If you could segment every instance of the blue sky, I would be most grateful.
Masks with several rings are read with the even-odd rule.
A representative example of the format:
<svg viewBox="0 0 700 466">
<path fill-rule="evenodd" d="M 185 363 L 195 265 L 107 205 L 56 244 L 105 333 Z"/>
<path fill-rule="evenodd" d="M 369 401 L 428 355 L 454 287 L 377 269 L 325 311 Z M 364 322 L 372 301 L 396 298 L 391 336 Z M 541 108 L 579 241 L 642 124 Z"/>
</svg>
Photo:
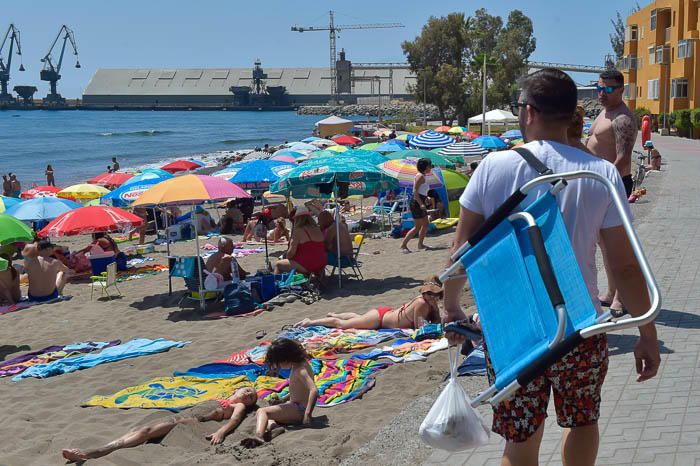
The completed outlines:
<svg viewBox="0 0 700 466">
<path fill-rule="evenodd" d="M 584 3 L 565 0 L 499 0 L 490 2 L 457 0 L 420 1 L 414 0 L 354 0 L 350 2 L 306 0 L 267 0 L 257 1 L 229 0 L 23 0 L 3 3 L 2 34 L 11 21 L 21 30 L 25 73 L 13 69 L 10 85 L 31 84 L 39 88 L 38 97 L 46 94 L 48 86 L 39 80 L 40 58 L 44 56 L 61 25 L 65 23 L 75 31 L 82 69 L 75 69 L 72 54 L 65 59 L 58 91 L 67 97 L 79 97 L 97 67 L 249 67 L 258 56 L 266 67 L 299 66 L 328 66 L 328 34 L 322 32 L 292 33 L 290 25 L 325 25 L 328 20 L 327 10 L 333 8 L 337 13 L 337 24 L 357 24 L 400 21 L 406 28 L 350 31 L 341 33 L 337 46 L 346 48 L 350 60 L 361 62 L 384 61 L 405 61 L 399 43 L 417 36 L 429 16 L 441 16 L 457 10 L 470 14 L 485 4 L 490 13 L 506 17 L 511 10 L 518 8 L 533 19 L 537 48 L 531 60 L 600 65 L 605 54 L 611 51 L 609 43 L 610 20 L 618 9 L 626 16 L 635 5 L 634 0 L 590 0 Z M 574 78 L 584 82 L 589 76 L 578 75 Z M 642 6 L 650 2 L 639 1 Z"/>
</svg>

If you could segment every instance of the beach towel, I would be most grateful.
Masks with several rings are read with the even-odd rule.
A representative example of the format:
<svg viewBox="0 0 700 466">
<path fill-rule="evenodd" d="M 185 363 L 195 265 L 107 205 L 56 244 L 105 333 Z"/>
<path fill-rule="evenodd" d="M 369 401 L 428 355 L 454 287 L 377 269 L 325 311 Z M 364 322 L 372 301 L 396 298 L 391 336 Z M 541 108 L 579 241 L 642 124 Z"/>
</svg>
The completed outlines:
<svg viewBox="0 0 700 466">
<path fill-rule="evenodd" d="M 176 277 L 188 278 L 194 276 L 195 267 L 197 258 L 193 257 L 179 257 L 175 258 L 173 267 L 170 273 L 171 276 Z"/>
<path fill-rule="evenodd" d="M 190 343 L 181 341 L 171 341 L 160 338 L 155 340 L 147 339 L 134 339 L 126 343 L 104 349 L 99 353 L 87 354 L 58 360 L 43 364 L 38 364 L 31 367 L 11 379 L 14 381 L 18 381 L 28 377 L 45 378 L 92 367 L 102 364 L 166 351 L 174 347 L 182 347 Z"/>
<path fill-rule="evenodd" d="M 168 270 L 168 266 L 162 265 L 145 265 L 143 266 L 130 268 L 117 274 L 117 281 L 121 282 L 134 280 L 142 278 L 148 275 L 155 275 Z"/>
<path fill-rule="evenodd" d="M 375 349 L 367 353 L 353 355 L 355 358 L 367 360 L 376 360 L 382 358 L 388 359 L 396 363 L 426 361 L 428 355 L 441 350 L 447 349 L 449 342 L 444 338 L 433 340 L 428 340 L 416 341 L 411 338 L 407 339 L 399 339 L 391 345 Z"/>
<path fill-rule="evenodd" d="M 11 305 L 6 305 L 0 306 L 0 315 L 6 314 L 31 307 L 36 306 L 47 304 L 51 304 L 72 299 L 72 296 L 68 295 L 63 295 L 51 300 L 38 302 L 36 301 L 32 301 L 27 297 L 23 297 L 18 303 Z"/>
<path fill-rule="evenodd" d="M 251 363 L 260 365 L 264 364 L 264 360 L 267 349 L 272 340 L 264 340 L 261 344 L 253 348 L 233 353 L 226 358 L 214 361 L 218 363 L 226 363 L 239 365 L 243 365 Z"/>
<path fill-rule="evenodd" d="M 232 395 L 236 389 L 253 385 L 245 376 L 223 379 L 219 379 L 179 376 L 177 377 L 161 377 L 152 379 L 142 384 L 129 387 L 107 396 L 94 396 L 80 406 L 101 406 L 107 408 L 137 408 L 150 409 L 155 408 L 166 409 L 175 411 L 191 407 L 197 404 L 214 399 L 225 399 Z"/>
<path fill-rule="evenodd" d="M 126 264 L 128 268 L 133 268 L 143 264 L 146 262 L 150 261 L 154 261 L 154 258 L 149 256 L 146 256 L 142 257 L 135 257 L 128 259 Z"/>
<path fill-rule="evenodd" d="M 339 357 L 340 355 L 375 346 L 380 343 L 407 335 L 402 330 L 398 329 L 365 330 L 345 329 L 332 329 L 328 334 L 303 339 L 300 341 L 310 355 L 319 359 L 334 359 Z"/>
<path fill-rule="evenodd" d="M 265 373 L 267 367 L 255 364 L 250 364 L 238 365 L 226 363 L 210 363 L 198 367 L 192 368 L 184 372 L 175 372 L 172 376 L 183 376 L 203 378 L 229 378 L 243 376 L 254 383 L 258 377 Z"/>
<path fill-rule="evenodd" d="M 120 344 L 121 340 L 116 340 L 109 342 L 81 342 L 68 345 L 55 345 L 44 348 L 40 350 L 24 354 L 7 361 L 0 362 L 0 377 L 14 376 L 23 372 L 30 367 L 40 364 L 44 364 L 53 361 L 88 353 L 108 347 Z"/>
<path fill-rule="evenodd" d="M 476 348 L 469 354 L 458 368 L 458 375 L 461 376 L 486 375 L 485 356 L 483 345 Z"/>
</svg>

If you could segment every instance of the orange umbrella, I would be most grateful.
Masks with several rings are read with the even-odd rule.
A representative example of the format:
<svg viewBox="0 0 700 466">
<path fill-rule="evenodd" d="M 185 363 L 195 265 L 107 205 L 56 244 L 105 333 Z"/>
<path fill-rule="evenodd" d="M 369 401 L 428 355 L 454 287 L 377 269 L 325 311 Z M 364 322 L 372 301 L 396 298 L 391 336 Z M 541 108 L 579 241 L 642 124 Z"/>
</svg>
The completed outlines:
<svg viewBox="0 0 700 466">
<path fill-rule="evenodd" d="M 187 205 L 232 198 L 251 198 L 250 194 L 237 185 L 219 177 L 200 175 L 185 175 L 160 182 L 146 191 L 133 203 L 132 207 L 144 206 Z"/>
<path fill-rule="evenodd" d="M 449 132 L 451 128 L 450 126 L 439 126 L 441 127 L 437 127 L 434 131 L 441 133 L 449 133 Z"/>
<path fill-rule="evenodd" d="M 110 172 L 106 172 L 99 175 L 88 180 L 88 183 L 93 184 L 104 186 L 120 186 L 135 175 L 128 173 Z"/>
</svg>

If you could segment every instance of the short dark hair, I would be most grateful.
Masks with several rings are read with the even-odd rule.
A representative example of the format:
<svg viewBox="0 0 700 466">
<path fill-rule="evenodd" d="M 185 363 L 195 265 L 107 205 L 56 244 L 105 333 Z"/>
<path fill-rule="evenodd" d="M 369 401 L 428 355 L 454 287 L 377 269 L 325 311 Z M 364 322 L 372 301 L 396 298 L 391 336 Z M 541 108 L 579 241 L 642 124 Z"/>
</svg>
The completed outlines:
<svg viewBox="0 0 700 466">
<path fill-rule="evenodd" d="M 276 338 L 268 347 L 265 362 L 270 368 L 277 368 L 284 363 L 290 363 L 297 364 L 307 361 L 308 355 L 303 346 L 297 341 L 285 338 Z"/>
<path fill-rule="evenodd" d="M 54 247 L 54 245 L 47 239 L 43 240 L 40 240 L 37 244 L 37 249 L 40 250 L 48 249 Z"/>
<path fill-rule="evenodd" d="M 553 121 L 563 121 L 570 122 L 576 109 L 577 103 L 577 87 L 569 75 L 558 69 L 552 68 L 544 68 L 525 77 L 522 82 L 523 99 L 537 110 L 544 120 Z"/>
<path fill-rule="evenodd" d="M 430 159 L 426 158 L 420 158 L 417 162 L 416 166 L 418 171 L 421 173 L 432 167 L 432 163 Z"/>
<path fill-rule="evenodd" d="M 617 84 L 624 85 L 624 78 L 623 74 L 619 71 L 615 69 L 609 69 L 604 71 L 599 75 L 600 79 L 605 80 L 614 80 Z"/>
</svg>

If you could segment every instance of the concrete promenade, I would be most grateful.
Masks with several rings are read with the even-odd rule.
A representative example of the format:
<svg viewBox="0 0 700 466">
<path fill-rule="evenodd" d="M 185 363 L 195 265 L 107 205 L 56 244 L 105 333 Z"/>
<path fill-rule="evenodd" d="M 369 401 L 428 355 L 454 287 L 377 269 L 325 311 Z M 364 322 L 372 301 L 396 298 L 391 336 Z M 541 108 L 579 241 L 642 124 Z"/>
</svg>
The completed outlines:
<svg viewBox="0 0 700 466">
<path fill-rule="evenodd" d="M 650 193 L 633 208 L 636 217 L 635 226 L 654 271 L 662 294 L 662 310 L 657 320 L 658 337 L 661 343 L 662 363 L 657 378 L 638 384 L 632 352 L 637 339 L 637 331 L 609 335 L 610 366 L 603 390 L 603 399 L 600 422 L 601 441 L 597 465 L 626 465 L 655 464 L 667 466 L 700 464 L 700 208 L 700 141 L 655 136 L 654 141 L 664 157 L 663 174 L 652 175 L 644 183 Z M 475 466 L 499 464 L 504 442 L 498 435 L 492 434 L 490 444 L 473 451 L 454 453 L 434 451 L 424 465 L 446 464 Z M 560 429 L 557 425 L 552 401 L 540 455 L 540 465 L 560 465 Z M 487 407 L 483 412 L 491 419 L 491 410 Z M 604 273 L 599 281 L 604 283 Z"/>
</svg>

